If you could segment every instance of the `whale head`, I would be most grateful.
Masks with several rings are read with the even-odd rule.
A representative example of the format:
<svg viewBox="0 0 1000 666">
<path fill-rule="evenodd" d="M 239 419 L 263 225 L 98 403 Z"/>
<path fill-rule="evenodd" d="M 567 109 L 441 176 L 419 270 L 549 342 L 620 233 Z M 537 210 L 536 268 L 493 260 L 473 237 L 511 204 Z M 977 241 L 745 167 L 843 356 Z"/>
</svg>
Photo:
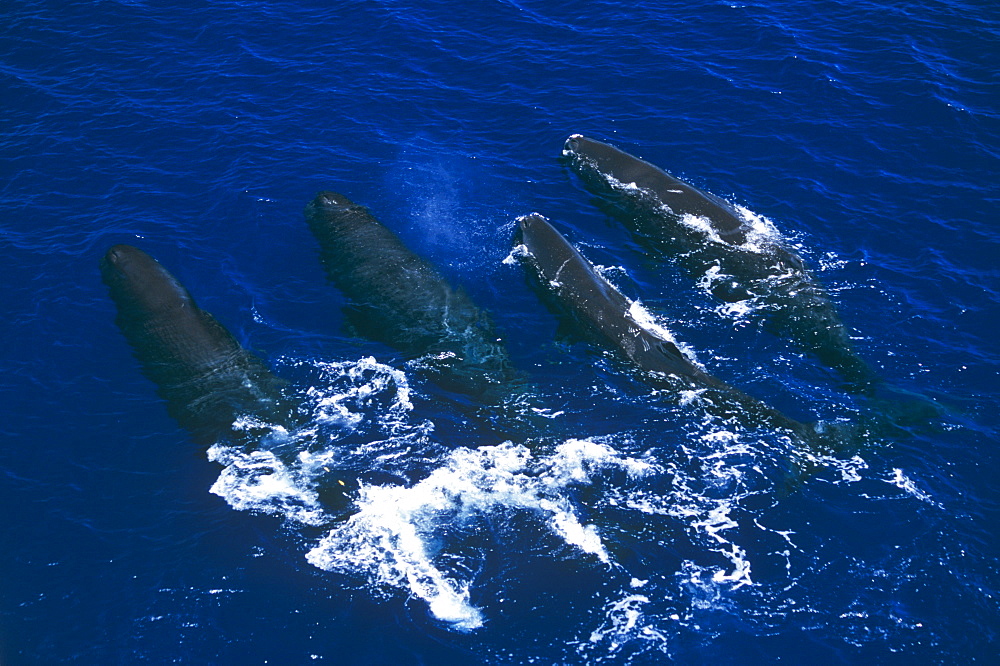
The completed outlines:
<svg viewBox="0 0 1000 666">
<path fill-rule="evenodd" d="M 318 194 L 314 201 L 314 205 L 330 208 L 350 208 L 358 206 L 345 196 L 338 193 L 327 191 L 323 191 Z"/>
<path fill-rule="evenodd" d="M 329 191 L 322 191 L 306 207 L 306 220 L 324 247 L 339 247 L 344 237 L 353 235 L 360 229 L 371 227 L 372 218 L 367 208 L 352 201 L 344 195 Z"/>
<path fill-rule="evenodd" d="M 573 134 L 568 137 L 564 143 L 562 154 L 564 158 L 577 159 L 588 159 L 592 160 L 597 159 L 602 152 L 607 152 L 609 149 L 614 150 L 611 146 L 588 138 L 580 134 Z"/>
<path fill-rule="evenodd" d="M 528 252 L 534 255 L 536 250 L 544 245 L 551 245 L 558 234 L 543 216 L 536 212 L 517 218 L 518 226 L 515 242 L 524 246 Z"/>
<path fill-rule="evenodd" d="M 185 288 L 158 262 L 149 255 L 133 246 L 121 244 L 112 247 L 106 252 L 100 263 L 102 278 L 121 312 L 148 315 L 194 306 L 192 298 Z"/>
<path fill-rule="evenodd" d="M 562 157 L 578 168 L 589 168 L 614 177 L 620 177 L 619 171 L 639 160 L 608 144 L 588 138 L 580 134 L 572 134 L 565 141 L 562 152 Z"/>
<path fill-rule="evenodd" d="M 524 246 L 528 260 L 533 265 L 544 280 L 557 283 L 562 272 L 569 264 L 569 271 L 574 272 L 582 266 L 588 265 L 586 261 L 573 247 L 560 232 L 556 230 L 546 218 L 536 212 L 518 219 L 518 234 L 516 242 Z"/>
<path fill-rule="evenodd" d="M 564 149 L 563 147 L 564 154 L 569 153 L 574 153 L 578 151 L 580 146 L 581 141 L 586 139 L 580 134 L 573 134 L 568 137 L 564 144 Z"/>
</svg>

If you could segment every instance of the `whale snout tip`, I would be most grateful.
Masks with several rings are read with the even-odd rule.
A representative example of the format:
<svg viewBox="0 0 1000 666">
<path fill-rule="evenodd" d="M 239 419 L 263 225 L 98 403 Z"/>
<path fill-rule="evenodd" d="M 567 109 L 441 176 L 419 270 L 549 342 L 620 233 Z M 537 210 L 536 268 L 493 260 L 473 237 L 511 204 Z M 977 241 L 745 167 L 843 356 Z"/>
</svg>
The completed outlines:
<svg viewBox="0 0 1000 666">
<path fill-rule="evenodd" d="M 564 152 L 571 153 L 575 152 L 579 149 L 580 141 L 584 138 L 583 135 L 577 133 L 569 136 L 564 144 Z"/>
<path fill-rule="evenodd" d="M 122 244 L 116 244 L 108 249 L 104 257 L 107 262 L 113 265 L 117 265 L 128 259 L 129 256 L 134 254 L 137 250 L 131 246 Z"/>
<path fill-rule="evenodd" d="M 518 222 L 519 226 L 522 231 L 530 229 L 530 228 L 545 219 L 538 213 L 532 213 L 518 218 Z"/>
<path fill-rule="evenodd" d="M 354 205 L 353 202 L 343 195 L 332 191 L 323 191 L 318 194 L 315 200 L 315 203 L 321 206 L 328 207 L 350 207 Z"/>
</svg>

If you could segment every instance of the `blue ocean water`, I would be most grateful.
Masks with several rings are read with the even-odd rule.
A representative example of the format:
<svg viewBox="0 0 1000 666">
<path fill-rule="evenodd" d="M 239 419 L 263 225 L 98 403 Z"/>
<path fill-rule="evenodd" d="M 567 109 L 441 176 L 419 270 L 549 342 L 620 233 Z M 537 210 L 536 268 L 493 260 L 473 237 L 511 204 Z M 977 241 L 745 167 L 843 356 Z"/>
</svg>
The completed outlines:
<svg viewBox="0 0 1000 666">
<path fill-rule="evenodd" d="M 0 470 L 0 664 L 267 663 L 919 663 L 992 662 L 1000 651 L 997 365 L 1000 286 L 996 175 L 1000 170 L 1000 10 L 986 2 L 569 2 L 547 1 L 58 3 L 21 1 L 0 8 L 0 264 L 5 292 Z M 779 480 L 788 440 L 667 401 L 549 312 L 510 255 L 516 217 L 536 210 L 549 218 L 627 295 L 637 299 L 713 373 L 801 421 L 859 422 L 890 408 L 847 392 L 836 374 L 763 328 L 752 310 L 720 305 L 672 262 L 656 256 L 607 213 L 559 159 L 564 138 L 576 131 L 613 144 L 770 222 L 803 257 L 830 292 L 861 353 L 906 405 L 935 401 L 940 409 L 867 438 L 849 453 L 820 456 L 810 477 L 789 489 Z M 324 188 L 362 204 L 490 312 L 516 365 L 528 374 L 560 435 L 508 441 L 393 349 L 358 337 L 345 326 L 343 297 L 326 279 L 302 210 Z M 115 242 L 136 245 L 163 262 L 236 337 L 290 380 L 312 425 L 282 440 L 296 449 L 295 464 L 221 442 L 206 452 L 172 419 L 120 333 L 97 261 Z M 355 498 L 349 517 L 333 517 L 317 492 L 330 465 L 379 474 Z"/>
</svg>

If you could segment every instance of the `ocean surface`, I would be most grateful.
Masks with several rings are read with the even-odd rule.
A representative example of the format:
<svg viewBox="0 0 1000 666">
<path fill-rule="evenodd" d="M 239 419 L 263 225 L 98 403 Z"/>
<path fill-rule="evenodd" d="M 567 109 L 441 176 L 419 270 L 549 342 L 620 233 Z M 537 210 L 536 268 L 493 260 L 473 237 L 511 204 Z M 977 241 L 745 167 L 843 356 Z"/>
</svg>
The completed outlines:
<svg viewBox="0 0 1000 666">
<path fill-rule="evenodd" d="M 1000 651 L 1000 380 L 1000 206 L 1000 8 L 986 0 L 703 2 L 425 1 L 17 2 L 0 6 L 0 272 L 4 293 L 0 329 L 0 664 L 638 664 L 769 663 L 853 664 L 994 663 Z M 672 257 L 656 253 L 612 216 L 561 159 L 562 143 L 575 132 L 615 145 L 726 201 L 779 234 L 824 285 L 864 359 L 882 379 L 877 397 L 853 394 L 836 373 L 762 325 L 759 303 L 720 303 Z M 514 365 L 529 379 L 538 429 L 511 433 L 483 418 L 476 400 L 430 382 L 419 361 L 358 334 L 345 318 L 345 296 L 327 280 L 303 211 L 320 190 L 340 192 L 362 205 L 489 313 Z M 172 418 L 121 332 L 97 262 L 117 242 L 154 255 L 243 344 L 286 380 L 305 425 L 236 424 L 259 439 L 199 443 Z M 707 412 L 695 397 L 678 400 L 651 386 L 542 299 L 512 250 L 516 219 L 534 211 L 545 216 L 660 328 L 667 329 L 709 372 L 803 423 L 820 422 L 857 434 L 842 450 L 809 451 L 779 432 Z M 339 475 L 362 480 L 345 509 L 324 499 Z M 808 474 L 787 469 L 794 458 L 809 460 Z"/>
</svg>

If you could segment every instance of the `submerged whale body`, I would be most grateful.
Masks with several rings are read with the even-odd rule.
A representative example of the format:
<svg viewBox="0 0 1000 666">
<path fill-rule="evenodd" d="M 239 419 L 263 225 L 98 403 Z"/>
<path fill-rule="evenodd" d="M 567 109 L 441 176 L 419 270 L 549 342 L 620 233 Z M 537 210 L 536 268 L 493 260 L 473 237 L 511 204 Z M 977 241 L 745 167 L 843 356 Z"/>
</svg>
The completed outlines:
<svg viewBox="0 0 1000 666">
<path fill-rule="evenodd" d="M 246 350 L 212 315 L 198 307 L 184 286 L 158 262 L 143 251 L 128 245 L 115 245 L 109 249 L 100 262 L 101 275 L 118 310 L 116 321 L 140 362 L 144 373 L 156 384 L 172 415 L 199 440 L 209 443 L 232 427 L 236 418 L 248 414 L 274 416 L 288 413 L 282 404 L 281 391 L 284 382 L 272 374 L 261 360 Z"/>
<path fill-rule="evenodd" d="M 397 235 L 383 225 L 365 208 L 336 193 L 322 191 L 306 208 L 307 220 L 320 245 L 322 262 L 331 281 L 343 292 L 350 302 L 347 314 L 355 329 L 364 336 L 395 348 L 426 371 L 430 378 L 445 388 L 491 401 L 501 399 L 523 381 L 515 370 L 487 314 L 476 306 L 464 290 L 453 288 L 431 264 L 408 249 Z"/>
<path fill-rule="evenodd" d="M 875 380 L 874 372 L 856 355 L 849 335 L 824 289 L 815 282 L 800 257 L 790 250 L 777 236 L 753 228 L 731 205 L 715 196 L 699 190 L 675 178 L 655 166 L 607 144 L 574 134 L 565 141 L 562 155 L 591 191 L 608 199 L 610 211 L 663 254 L 674 257 L 692 273 L 706 278 L 715 297 L 728 302 L 757 298 L 766 314 L 765 326 L 777 334 L 789 337 L 799 346 L 842 374 L 857 390 L 866 391 Z"/>
<path fill-rule="evenodd" d="M 655 331 L 639 323 L 633 314 L 636 306 L 596 271 L 593 265 L 585 258 L 542 216 L 536 213 L 519 218 L 518 235 L 514 242 L 523 246 L 523 256 L 536 273 L 542 286 L 554 296 L 556 301 L 598 339 L 617 350 L 642 372 L 642 378 L 651 385 L 678 390 L 700 390 L 702 398 L 718 415 L 752 421 L 759 425 L 781 428 L 804 440 L 814 440 L 815 432 L 807 426 L 787 417 L 770 407 L 707 373 L 688 358 L 664 332 Z"/>
</svg>

